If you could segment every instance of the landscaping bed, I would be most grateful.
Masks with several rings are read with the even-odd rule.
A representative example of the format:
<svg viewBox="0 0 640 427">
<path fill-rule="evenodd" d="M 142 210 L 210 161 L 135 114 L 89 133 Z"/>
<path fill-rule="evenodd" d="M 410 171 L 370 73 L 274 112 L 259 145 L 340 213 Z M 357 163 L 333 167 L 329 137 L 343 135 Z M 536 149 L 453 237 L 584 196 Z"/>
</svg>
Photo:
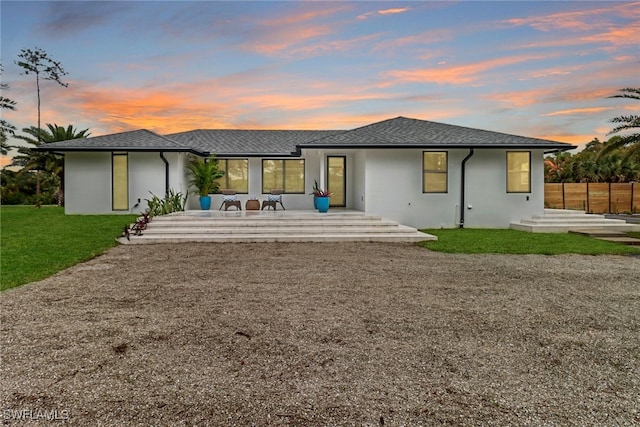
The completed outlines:
<svg viewBox="0 0 640 427">
<path fill-rule="evenodd" d="M 127 245 L 109 249 L 106 254 L 63 271 L 47 279 L 1 293 L 0 404 L 4 423 L 43 425 L 46 416 L 71 425 L 481 425 L 637 425 L 640 418 L 640 258 L 622 256 L 465 255 L 436 253 L 412 244 L 372 244 L 362 243 L 306 244 L 226 244 Z"/>
</svg>

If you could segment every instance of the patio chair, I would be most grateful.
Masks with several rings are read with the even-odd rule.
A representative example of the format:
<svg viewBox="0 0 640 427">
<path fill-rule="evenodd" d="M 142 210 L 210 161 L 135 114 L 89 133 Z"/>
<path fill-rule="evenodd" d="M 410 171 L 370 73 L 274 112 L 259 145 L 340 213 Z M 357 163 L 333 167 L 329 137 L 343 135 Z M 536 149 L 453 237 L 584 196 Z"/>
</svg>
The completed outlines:
<svg viewBox="0 0 640 427">
<path fill-rule="evenodd" d="M 230 206 L 235 206 L 237 210 L 241 210 L 241 202 L 237 198 L 236 190 L 230 190 L 226 189 L 221 191 L 223 196 L 223 200 L 221 205 L 219 209 L 221 210 L 223 205 L 226 212 Z"/>
<path fill-rule="evenodd" d="M 277 202 L 282 206 L 283 210 L 287 210 L 284 206 L 282 200 L 282 196 L 285 190 L 281 189 L 272 189 L 266 200 L 263 200 L 261 210 L 264 210 L 266 206 L 266 208 L 272 208 L 277 211 Z"/>
</svg>

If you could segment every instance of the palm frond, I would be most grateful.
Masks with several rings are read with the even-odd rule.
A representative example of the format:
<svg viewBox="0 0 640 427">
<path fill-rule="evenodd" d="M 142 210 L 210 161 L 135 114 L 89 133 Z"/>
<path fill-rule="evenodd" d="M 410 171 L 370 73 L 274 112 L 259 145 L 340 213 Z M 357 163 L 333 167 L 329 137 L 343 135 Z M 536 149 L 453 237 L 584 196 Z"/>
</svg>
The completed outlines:
<svg viewBox="0 0 640 427">
<path fill-rule="evenodd" d="M 621 98 L 636 99 L 640 100 L 640 88 L 624 88 L 619 90 L 622 94 L 613 95 L 606 98 Z"/>
</svg>

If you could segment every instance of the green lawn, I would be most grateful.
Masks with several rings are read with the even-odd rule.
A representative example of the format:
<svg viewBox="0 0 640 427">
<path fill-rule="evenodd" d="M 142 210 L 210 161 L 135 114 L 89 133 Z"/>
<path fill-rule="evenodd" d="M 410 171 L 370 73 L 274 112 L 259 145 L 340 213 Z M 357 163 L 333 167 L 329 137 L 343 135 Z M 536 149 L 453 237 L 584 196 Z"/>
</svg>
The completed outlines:
<svg viewBox="0 0 640 427">
<path fill-rule="evenodd" d="M 126 215 L 64 215 L 64 208 L 48 206 L 37 209 L 32 206 L 1 206 L 0 211 L 0 289 L 3 290 L 45 278 L 63 269 L 101 254 L 108 248 L 116 245 L 115 238 L 121 235 L 124 225 L 134 220 L 136 216 Z"/>
<path fill-rule="evenodd" d="M 640 254 L 640 248 L 608 242 L 575 234 L 561 233 L 532 233 L 509 229 L 479 229 L 425 229 L 421 231 L 438 237 L 438 241 L 424 242 L 420 244 L 424 247 L 436 251 L 450 253 L 490 253 L 513 254 L 536 254 L 553 255 L 570 253 L 591 255 L 612 254 Z"/>
<path fill-rule="evenodd" d="M 65 215 L 63 208 L 47 206 L 40 209 L 29 206 L 1 206 L 0 211 L 0 289 L 3 290 L 45 278 L 65 268 L 97 256 L 116 244 L 115 239 L 121 234 L 123 226 L 136 218 L 132 215 Z M 425 242 L 420 245 L 432 250 L 453 253 L 487 253 L 542 254 L 550 255 L 568 253 L 596 255 L 601 254 L 640 254 L 640 248 L 620 245 L 573 234 L 544 234 L 498 229 L 428 229 L 422 231 L 438 236 L 438 242 Z"/>
</svg>

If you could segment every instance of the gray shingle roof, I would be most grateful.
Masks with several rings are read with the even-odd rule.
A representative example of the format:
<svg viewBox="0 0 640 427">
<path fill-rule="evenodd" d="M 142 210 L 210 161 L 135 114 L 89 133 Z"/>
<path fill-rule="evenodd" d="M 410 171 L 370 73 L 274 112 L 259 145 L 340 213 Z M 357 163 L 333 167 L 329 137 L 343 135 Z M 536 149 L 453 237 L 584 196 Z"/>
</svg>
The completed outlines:
<svg viewBox="0 0 640 427">
<path fill-rule="evenodd" d="M 300 148 L 322 148 L 339 147 L 362 148 L 400 147 L 443 148 L 461 147 L 468 148 L 532 148 L 568 150 L 575 147 L 569 144 L 490 131 L 452 125 L 402 117 L 397 117 L 329 136 L 302 144 Z"/>
<path fill-rule="evenodd" d="M 145 129 L 87 138 L 80 138 L 66 141 L 44 144 L 38 148 L 42 151 L 138 151 L 192 152 L 198 154 L 207 154 L 188 146 L 183 145 L 178 142 Z"/>
<path fill-rule="evenodd" d="M 46 144 L 39 147 L 42 151 L 164 151 L 190 152 L 201 155 L 214 153 L 221 157 L 240 156 L 255 156 L 268 157 L 297 155 L 304 148 L 330 148 L 334 147 L 353 148 L 522 148 L 532 149 L 538 148 L 550 151 L 571 149 L 576 147 L 569 144 L 490 131 L 452 125 L 402 117 L 397 117 L 350 130 L 195 130 L 162 136 L 147 130 L 140 130 Z"/>
<path fill-rule="evenodd" d="M 290 156 L 296 153 L 298 145 L 338 133 L 343 131 L 297 130 L 196 130 L 167 135 L 167 137 L 188 146 L 213 153 L 219 156 Z"/>
</svg>

